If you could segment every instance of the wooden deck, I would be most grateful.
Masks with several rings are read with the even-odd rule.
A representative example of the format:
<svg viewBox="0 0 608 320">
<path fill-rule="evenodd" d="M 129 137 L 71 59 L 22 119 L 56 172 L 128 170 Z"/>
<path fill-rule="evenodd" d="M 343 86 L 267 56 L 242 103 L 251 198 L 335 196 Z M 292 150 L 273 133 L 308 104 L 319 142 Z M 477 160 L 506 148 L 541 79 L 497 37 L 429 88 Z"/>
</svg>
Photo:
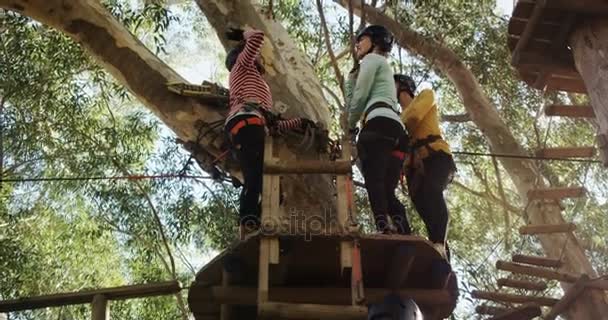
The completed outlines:
<svg viewBox="0 0 608 320">
<path fill-rule="evenodd" d="M 583 19 L 591 17 L 608 15 L 608 2 L 601 0 L 547 0 L 543 1 L 531 0 L 519 0 L 515 6 L 508 27 L 508 45 L 512 53 L 512 64 L 517 70 L 522 80 L 534 88 L 582 93 L 586 92 L 585 86 L 574 64 L 573 56 L 568 46 L 568 38 L 575 24 Z"/>
<path fill-rule="evenodd" d="M 443 319 L 451 314 L 456 305 L 457 295 L 455 276 L 445 269 L 446 262 L 427 240 L 417 236 L 373 235 L 353 237 L 347 236 L 313 236 L 308 240 L 301 236 L 279 236 L 280 250 L 279 264 L 270 264 L 268 301 L 274 303 L 307 304 L 352 307 L 351 290 L 351 272 L 349 268 L 342 270 L 340 260 L 340 245 L 345 241 L 356 241 L 360 248 L 362 275 L 365 299 L 359 305 L 365 307 L 367 303 L 380 302 L 388 292 L 399 292 L 402 296 L 414 299 L 429 319 Z M 257 290 L 259 246 L 260 236 L 254 236 L 246 241 L 236 243 L 200 270 L 189 292 L 189 305 L 197 320 L 206 319 L 220 319 L 220 309 L 222 304 L 231 308 L 229 319 L 257 319 Z M 230 281 L 222 283 L 222 274 L 229 274 Z M 352 312 L 354 318 L 364 320 L 357 311 Z"/>
</svg>

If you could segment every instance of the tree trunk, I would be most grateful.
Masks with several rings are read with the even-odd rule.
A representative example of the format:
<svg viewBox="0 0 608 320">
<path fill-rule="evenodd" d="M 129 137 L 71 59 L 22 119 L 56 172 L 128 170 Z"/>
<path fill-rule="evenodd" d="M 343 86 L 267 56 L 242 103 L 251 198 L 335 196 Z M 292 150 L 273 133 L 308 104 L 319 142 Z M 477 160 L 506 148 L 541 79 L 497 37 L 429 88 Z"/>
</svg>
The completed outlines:
<svg viewBox="0 0 608 320">
<path fill-rule="evenodd" d="M 575 64 L 583 80 L 594 111 L 599 128 L 598 132 L 601 137 L 598 140 L 603 160 L 605 166 L 608 166 L 608 145 L 606 145 L 608 137 L 608 30 L 608 21 L 605 19 L 597 19 L 593 20 L 588 20 L 575 29 L 570 38 L 570 42 L 574 56 Z"/>
<path fill-rule="evenodd" d="M 166 87 L 168 81 L 186 81 L 150 51 L 122 25 L 96 0 L 0 0 L 0 8 L 16 11 L 63 32 L 80 44 L 110 73 L 168 126 L 182 141 L 196 141 L 201 122 L 208 123 L 224 118 L 225 110 L 217 110 L 196 100 L 171 93 Z M 325 123 L 329 122 L 329 107 L 323 96 L 321 87 L 311 65 L 295 45 L 281 25 L 269 19 L 248 1 L 200 0 L 199 5 L 204 10 L 223 43 L 228 44 L 223 35 L 228 25 L 254 27 L 265 31 L 268 40 L 263 53 L 268 72 L 267 80 L 272 90 L 275 106 L 289 116 L 300 115 Z M 286 212 L 298 212 L 307 215 L 318 215 L 333 209 L 333 190 L 329 176 L 286 176 L 281 185 L 285 200 Z M 208 159 L 212 160 L 221 153 L 222 140 L 208 137 L 199 143 Z M 313 158 L 317 155 L 298 155 L 283 147 L 281 156 L 286 160 L 301 157 Z"/>
<path fill-rule="evenodd" d="M 367 19 L 370 23 L 385 25 L 395 36 L 396 40 L 402 47 L 431 61 L 452 81 L 459 93 L 466 109 L 472 120 L 482 132 L 488 141 L 492 150 L 497 153 L 508 154 L 524 155 L 526 150 L 517 142 L 507 126 L 500 117 L 496 107 L 489 100 L 474 75 L 454 52 L 442 44 L 434 40 L 423 36 L 372 7 L 366 5 L 365 10 Z M 565 270 L 578 273 L 585 273 L 591 277 L 596 277 L 596 273 L 576 238 L 571 235 L 542 235 L 538 237 L 545 252 L 548 257 L 563 257 Z M 534 162 L 505 158 L 499 160 L 512 180 L 521 198 L 527 200 L 527 194 L 529 190 L 546 187 L 546 183 Z M 529 206 L 527 212 L 529 224 L 560 224 L 565 222 L 559 206 L 553 203 L 543 203 L 536 201 Z M 593 299 L 578 299 L 569 314 L 571 319 L 592 319 L 594 314 L 591 310 L 602 310 L 605 315 L 608 309 L 603 292 L 595 291 L 590 293 Z M 361 15 L 361 9 L 359 1 L 352 1 L 356 14 Z M 344 7 L 348 9 L 348 0 L 333 0 Z M 566 290 L 572 285 L 562 282 L 562 287 Z"/>
</svg>

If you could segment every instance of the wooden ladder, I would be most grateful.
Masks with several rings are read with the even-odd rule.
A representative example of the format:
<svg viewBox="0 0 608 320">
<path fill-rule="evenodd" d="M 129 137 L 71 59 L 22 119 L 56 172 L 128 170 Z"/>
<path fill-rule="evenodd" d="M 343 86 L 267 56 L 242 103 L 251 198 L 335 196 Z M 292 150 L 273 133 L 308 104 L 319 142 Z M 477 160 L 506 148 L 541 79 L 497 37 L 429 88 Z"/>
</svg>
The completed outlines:
<svg viewBox="0 0 608 320">
<path fill-rule="evenodd" d="M 365 298 L 363 288 L 360 253 L 356 240 L 352 239 L 340 241 L 340 261 L 342 272 L 346 269 L 351 269 L 351 306 L 340 306 L 313 304 L 281 303 L 269 301 L 269 266 L 280 262 L 278 233 L 271 234 L 263 232 L 260 241 L 259 260 L 258 293 L 257 297 L 258 315 L 261 319 L 275 318 L 302 319 L 363 319 L 367 314 L 367 307 L 361 305 Z M 262 227 L 275 224 L 280 218 L 279 189 L 281 175 L 298 174 L 336 174 L 337 202 L 337 213 L 340 232 L 349 233 L 357 228 L 355 221 L 355 210 L 353 198 L 349 195 L 353 189 L 351 177 L 351 146 L 349 141 L 344 140 L 342 144 L 343 148 L 341 158 L 335 161 L 310 160 L 292 161 L 283 161 L 275 156 L 274 142 L 271 136 L 266 139 L 264 154 L 264 168 L 262 202 Z"/>
</svg>

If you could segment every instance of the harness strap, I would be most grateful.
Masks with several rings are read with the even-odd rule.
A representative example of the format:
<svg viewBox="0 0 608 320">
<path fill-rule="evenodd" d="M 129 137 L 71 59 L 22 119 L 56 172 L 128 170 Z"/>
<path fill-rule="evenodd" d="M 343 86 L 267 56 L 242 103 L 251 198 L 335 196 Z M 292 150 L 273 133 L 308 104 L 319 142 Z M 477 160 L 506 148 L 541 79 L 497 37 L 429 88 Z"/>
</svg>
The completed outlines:
<svg viewBox="0 0 608 320">
<path fill-rule="evenodd" d="M 414 149 L 414 150 L 432 143 L 438 140 L 442 139 L 443 138 L 439 135 L 430 135 L 426 137 L 426 138 L 418 140 L 412 145 L 412 149 Z"/>
<path fill-rule="evenodd" d="M 230 133 L 232 136 L 236 136 L 239 131 L 244 127 L 247 125 L 255 125 L 264 126 L 265 124 L 264 120 L 261 118 L 255 117 L 251 117 L 239 121 L 230 129 Z"/>
<path fill-rule="evenodd" d="M 367 122 L 367 118 L 370 113 L 375 110 L 379 108 L 386 108 L 392 111 L 399 116 L 400 114 L 399 112 L 394 109 L 389 105 L 384 102 L 378 102 L 373 104 L 368 108 L 366 109 L 363 115 L 363 123 Z"/>
</svg>

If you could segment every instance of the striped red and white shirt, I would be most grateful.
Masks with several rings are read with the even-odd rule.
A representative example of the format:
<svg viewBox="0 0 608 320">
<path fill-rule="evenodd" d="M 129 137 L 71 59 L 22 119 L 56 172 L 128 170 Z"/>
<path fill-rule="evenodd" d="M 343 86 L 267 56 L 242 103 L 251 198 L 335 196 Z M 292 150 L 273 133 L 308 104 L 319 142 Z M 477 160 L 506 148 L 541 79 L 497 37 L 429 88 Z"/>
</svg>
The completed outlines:
<svg viewBox="0 0 608 320">
<path fill-rule="evenodd" d="M 244 49 L 239 55 L 229 75 L 230 102 L 229 119 L 243 108 L 246 103 L 254 103 L 271 112 L 273 103 L 272 96 L 268 85 L 256 67 L 255 62 L 259 55 L 264 42 L 264 32 L 257 30 L 249 30 L 244 33 L 244 38 L 246 42 Z M 300 118 L 293 118 L 295 119 L 280 120 L 277 125 L 279 130 L 287 130 L 301 126 L 302 122 Z"/>
<path fill-rule="evenodd" d="M 269 87 L 256 67 L 255 62 L 260 53 L 264 40 L 264 32 L 257 30 L 245 31 L 244 36 L 246 43 L 244 49 L 239 55 L 229 75 L 230 101 L 230 106 L 229 117 L 238 112 L 247 103 L 255 103 L 268 110 L 272 110 L 272 97 Z"/>
</svg>

